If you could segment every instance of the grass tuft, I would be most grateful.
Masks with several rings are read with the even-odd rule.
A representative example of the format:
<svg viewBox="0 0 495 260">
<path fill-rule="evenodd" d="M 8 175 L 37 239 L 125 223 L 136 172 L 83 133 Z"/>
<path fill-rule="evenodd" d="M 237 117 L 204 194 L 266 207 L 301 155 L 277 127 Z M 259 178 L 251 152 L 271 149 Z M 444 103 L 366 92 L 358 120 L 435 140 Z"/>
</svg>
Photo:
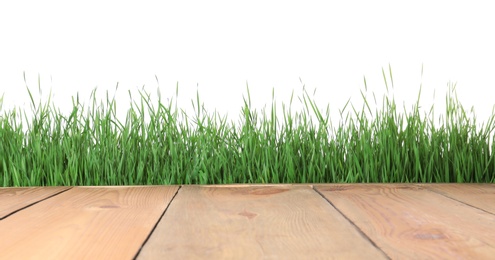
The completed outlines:
<svg viewBox="0 0 495 260">
<path fill-rule="evenodd" d="M 64 116 L 51 102 L 36 104 L 28 88 L 34 116 L 30 118 L 21 110 L 15 109 L 8 111 L 1 110 L 3 95 L 0 103 L 0 186 L 111 185 L 203 184 L 252 183 L 335 183 L 378 182 L 393 183 L 458 182 L 491 183 L 495 182 L 494 139 L 495 116 L 491 116 L 481 128 L 477 127 L 476 118 L 469 118 L 457 98 L 454 86 L 450 86 L 446 99 L 445 118 L 440 117 L 436 126 L 433 105 L 428 114 L 422 117 L 419 111 L 419 99 L 409 112 L 398 113 L 395 101 L 385 96 L 381 109 L 377 109 L 372 117 L 372 108 L 361 91 L 364 103 L 362 109 L 357 109 L 348 102 L 340 112 L 341 122 L 334 128 L 329 115 L 330 109 L 321 110 L 305 90 L 300 99 L 305 109 L 294 114 L 291 109 L 293 93 L 288 106 L 282 103 L 282 118 L 277 117 L 277 106 L 272 92 L 272 109 L 259 111 L 251 107 L 251 97 L 248 88 L 238 123 L 231 122 L 217 113 L 208 113 L 201 102 L 199 92 L 192 102 L 195 113 L 189 116 L 172 101 L 163 104 L 160 97 L 156 105 L 151 101 L 150 94 L 140 90 L 137 100 L 129 93 L 131 104 L 124 121 L 119 121 L 116 115 L 116 101 L 108 97 L 99 104 L 94 90 L 91 96 L 91 106 L 86 107 L 81 104 L 78 96 L 74 98 L 72 111 Z M 387 76 L 382 71 L 388 93 Z M 390 82 L 393 88 L 392 73 L 390 69 Z"/>
</svg>

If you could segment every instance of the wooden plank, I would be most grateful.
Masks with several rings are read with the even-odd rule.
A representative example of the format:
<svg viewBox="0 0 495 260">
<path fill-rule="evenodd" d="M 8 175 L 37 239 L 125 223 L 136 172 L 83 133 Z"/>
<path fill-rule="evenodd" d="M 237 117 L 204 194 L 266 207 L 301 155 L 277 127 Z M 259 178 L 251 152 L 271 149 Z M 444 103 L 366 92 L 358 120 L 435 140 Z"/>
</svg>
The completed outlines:
<svg viewBox="0 0 495 260">
<path fill-rule="evenodd" d="M 125 187 L 76 187 L 68 191 L 21 211 L 10 217 L 0 221 L 0 247 L 1 257 L 7 259 L 25 259 L 35 256 L 40 259 L 132 259 L 137 253 L 142 245 L 149 235 L 178 189 L 177 186 L 129 186 Z"/>
<path fill-rule="evenodd" d="M 495 184 L 464 184 L 460 185 L 456 184 L 430 184 L 423 186 L 426 188 L 434 191 L 456 200 L 461 201 L 467 204 L 480 209 L 484 210 L 493 214 L 495 214 Z"/>
<path fill-rule="evenodd" d="M 26 187 L 24 188 L 0 188 L 0 220 L 4 219 L 7 216 L 17 211 L 27 207 L 40 201 L 64 191 L 70 189 L 70 187 Z"/>
<path fill-rule="evenodd" d="M 330 258 L 352 259 L 366 257 L 370 259 L 382 259 L 386 256 L 377 248 L 317 193 L 307 185 L 294 186 L 288 185 L 264 186 L 219 186 L 215 187 L 201 186 L 183 186 L 138 256 L 138 259 L 194 259 L 198 258 L 219 259 L 251 259 L 270 258 L 285 259 Z"/>
<path fill-rule="evenodd" d="M 369 237 L 389 256 L 393 259 L 489 259 L 495 257 L 495 216 L 484 211 L 472 207 L 425 189 L 420 186 L 385 184 L 365 184 L 359 185 L 353 184 L 351 185 L 315 185 L 315 189 L 322 193 L 333 205 L 363 231 Z"/>
</svg>

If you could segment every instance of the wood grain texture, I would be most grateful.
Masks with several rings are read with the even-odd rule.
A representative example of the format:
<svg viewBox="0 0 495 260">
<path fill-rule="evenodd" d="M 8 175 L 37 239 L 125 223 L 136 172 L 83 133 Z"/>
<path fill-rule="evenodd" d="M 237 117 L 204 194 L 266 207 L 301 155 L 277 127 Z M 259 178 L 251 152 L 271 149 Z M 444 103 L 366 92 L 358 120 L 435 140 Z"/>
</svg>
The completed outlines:
<svg viewBox="0 0 495 260">
<path fill-rule="evenodd" d="M 495 255 L 495 215 L 486 212 L 466 205 L 437 193 L 427 190 L 422 186 L 395 184 L 353 184 L 351 185 L 315 185 L 315 189 L 321 192 L 333 205 L 356 225 L 388 255 L 393 259 L 492 259 Z"/>
<path fill-rule="evenodd" d="M 138 256 L 138 259 L 262 259 L 286 259 L 325 258 L 355 259 L 365 257 L 371 259 L 382 259 L 386 256 L 377 248 L 317 193 L 308 185 L 246 186 L 226 186 L 222 187 L 202 186 L 183 186 Z"/>
<path fill-rule="evenodd" d="M 27 187 L 23 188 L 0 188 L 0 220 L 1 220 L 12 213 L 29 206 L 56 194 L 64 191 L 70 189 L 70 187 Z"/>
<path fill-rule="evenodd" d="M 135 256 L 178 189 L 177 186 L 140 186 L 134 187 L 77 187 L 16 213 L 13 217 L 0 221 L 0 259 L 26 259 L 34 257 L 40 259 L 131 259 Z"/>
<path fill-rule="evenodd" d="M 433 191 L 437 192 L 446 196 L 465 203 L 474 207 L 484 210 L 493 214 L 495 214 L 495 184 L 429 184 L 424 186 L 426 188 Z"/>
</svg>

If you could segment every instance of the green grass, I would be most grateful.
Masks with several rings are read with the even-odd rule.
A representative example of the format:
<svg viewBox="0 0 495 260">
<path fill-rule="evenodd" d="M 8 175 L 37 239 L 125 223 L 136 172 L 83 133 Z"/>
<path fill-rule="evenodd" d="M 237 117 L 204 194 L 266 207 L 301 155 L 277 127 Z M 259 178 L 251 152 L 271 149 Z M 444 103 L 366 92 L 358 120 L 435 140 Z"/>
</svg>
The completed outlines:
<svg viewBox="0 0 495 260">
<path fill-rule="evenodd" d="M 375 108 L 374 114 L 362 91 L 364 106 L 357 110 L 349 101 L 340 111 L 341 119 L 337 127 L 333 127 L 329 114 L 329 105 L 322 111 L 305 90 L 299 99 L 303 105 L 303 110 L 292 113 L 293 94 L 288 105 L 282 104 L 282 116 L 278 116 L 280 107 L 273 101 L 269 110 L 258 111 L 252 107 L 248 88 L 238 122 L 228 121 L 226 116 L 207 112 L 198 96 L 192 103 L 196 113 L 187 115 L 174 101 L 153 103 L 148 93 L 141 91 L 138 99 L 133 99 L 130 92 L 131 105 L 124 121 L 119 121 L 116 115 L 116 101 L 107 97 L 99 106 L 93 90 L 89 107 L 82 106 L 77 97 L 73 99 L 72 113 L 62 114 L 50 101 L 36 104 L 28 88 L 34 116 L 30 119 L 23 110 L 0 111 L 0 186 L 102 185 L 201 184 L 251 183 L 306 183 L 409 182 L 495 182 L 495 172 L 493 132 L 495 119 L 493 115 L 481 127 L 477 127 L 476 118 L 469 118 L 455 96 L 455 86 L 451 86 L 447 95 L 445 117 L 438 118 L 439 125 L 435 125 L 434 107 L 428 114 L 420 115 L 419 108 L 420 87 L 417 102 L 410 111 L 398 112 L 395 101 L 385 95 L 381 109 Z M 391 70 L 389 80 L 383 74 L 388 94 L 388 83 L 392 78 Z"/>
</svg>

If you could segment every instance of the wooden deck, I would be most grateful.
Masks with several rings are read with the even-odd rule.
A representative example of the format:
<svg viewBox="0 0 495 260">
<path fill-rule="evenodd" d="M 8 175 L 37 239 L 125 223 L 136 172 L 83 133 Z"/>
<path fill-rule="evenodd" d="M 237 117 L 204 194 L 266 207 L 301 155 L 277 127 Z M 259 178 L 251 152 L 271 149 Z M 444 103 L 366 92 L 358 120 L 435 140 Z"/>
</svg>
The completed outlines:
<svg viewBox="0 0 495 260">
<path fill-rule="evenodd" d="M 495 259 L 495 184 L 344 184 L 302 185 L 233 185 L 211 186 L 155 186 L 0 188 L 0 259 L 194 259 L 198 258 L 217 259 L 403 259 Z"/>
</svg>

